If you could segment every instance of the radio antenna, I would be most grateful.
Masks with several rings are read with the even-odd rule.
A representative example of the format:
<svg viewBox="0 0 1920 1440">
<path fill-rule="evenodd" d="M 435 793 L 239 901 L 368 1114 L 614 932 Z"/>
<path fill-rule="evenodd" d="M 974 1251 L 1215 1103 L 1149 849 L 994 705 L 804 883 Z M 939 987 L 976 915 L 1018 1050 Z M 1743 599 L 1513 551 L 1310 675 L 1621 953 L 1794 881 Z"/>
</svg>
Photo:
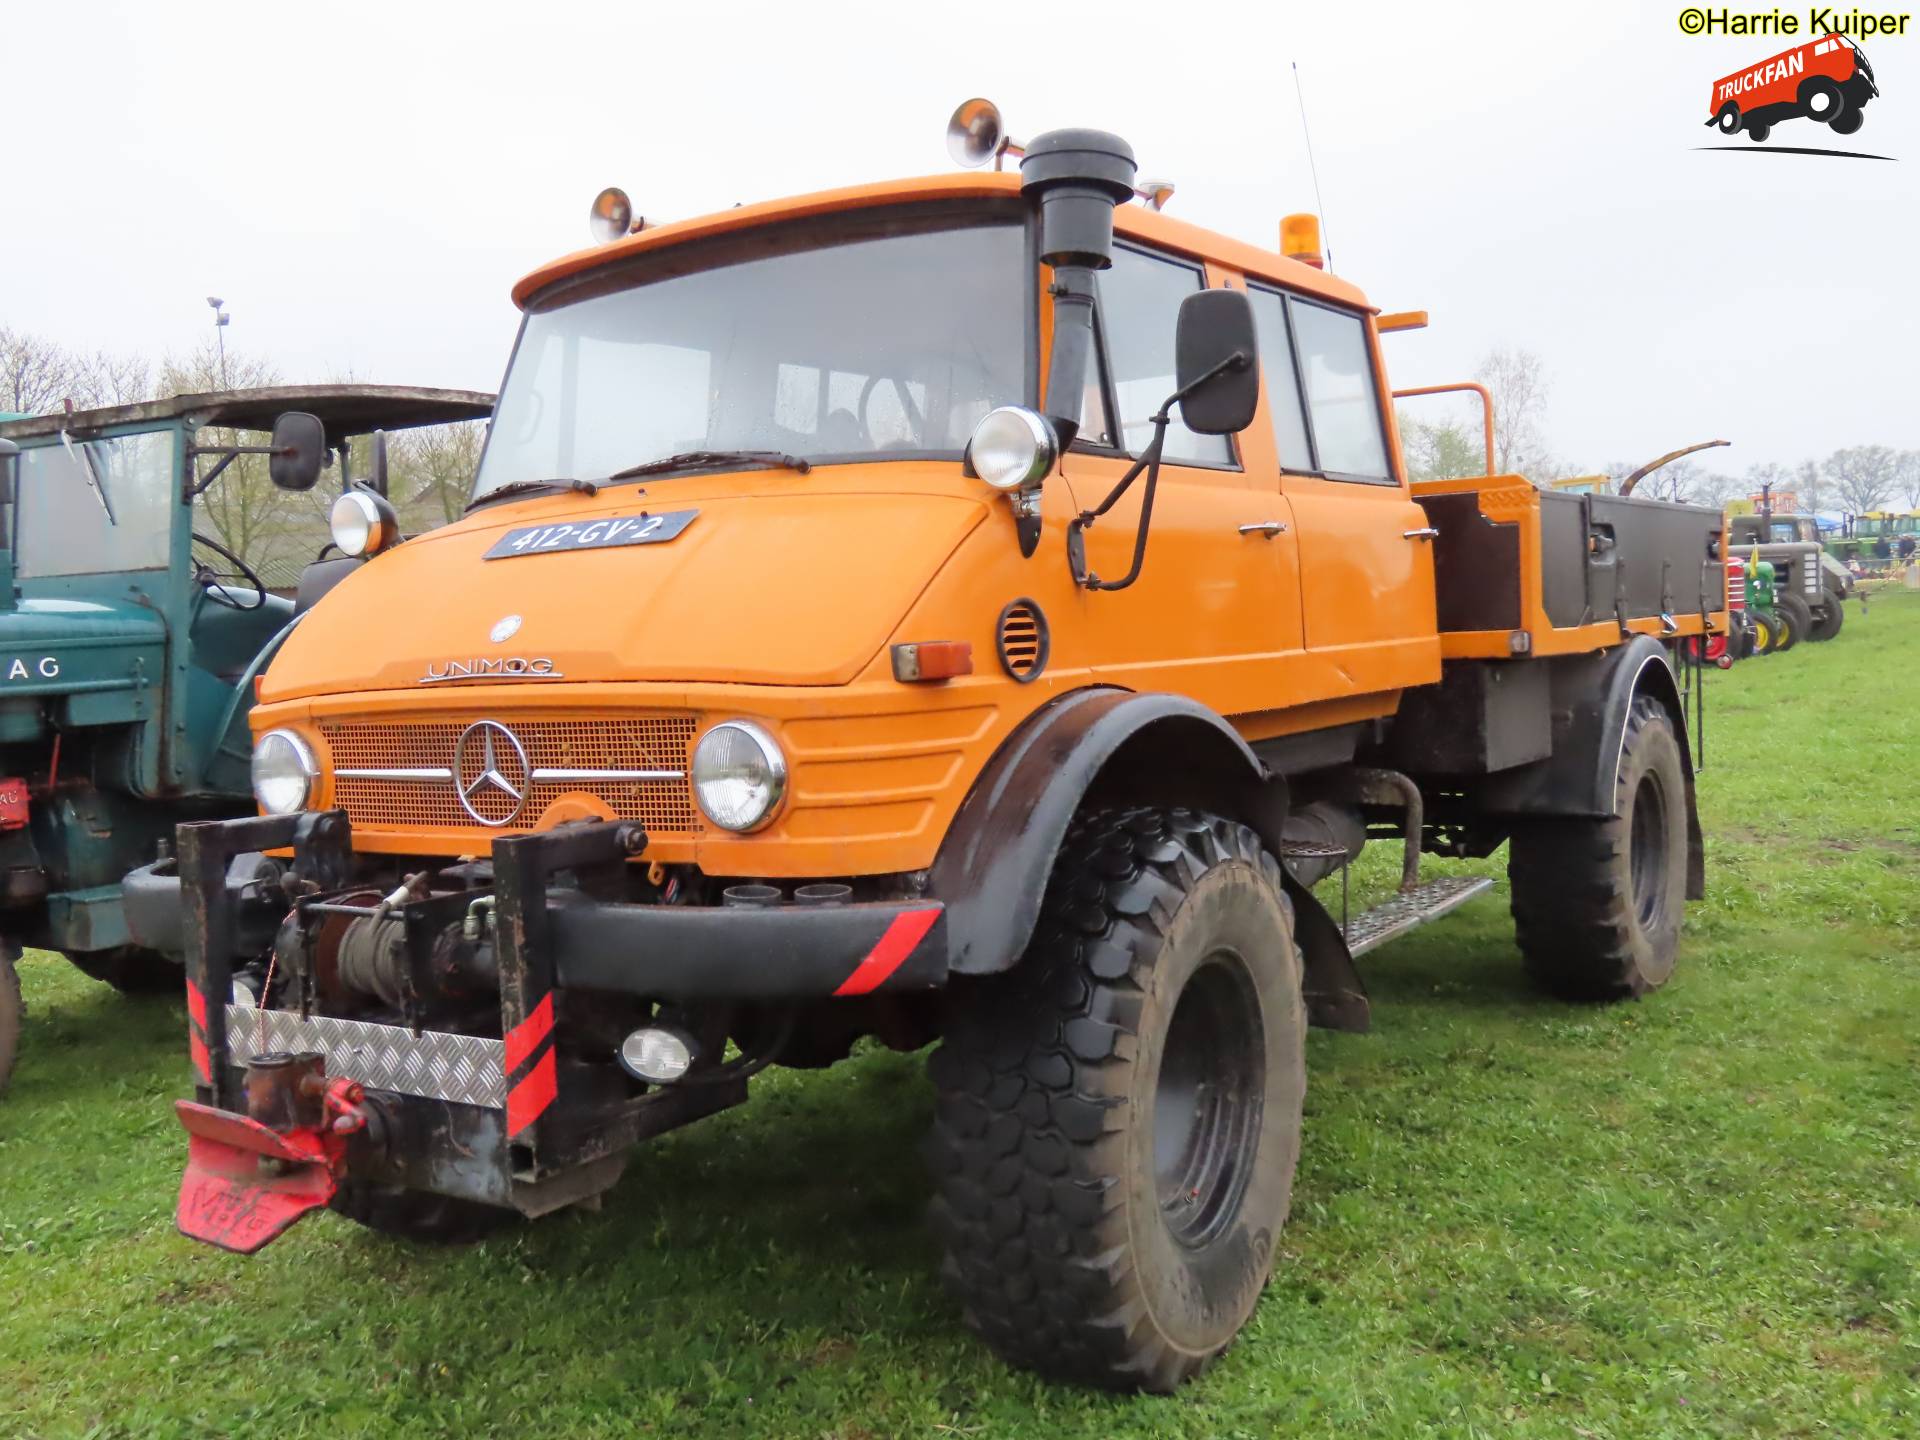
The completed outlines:
<svg viewBox="0 0 1920 1440">
<path fill-rule="evenodd" d="M 1293 61 L 1292 66 L 1310 169 L 1315 195 L 1315 205 L 1320 214 L 1323 239 L 1325 245 L 1327 269 L 1330 274 L 1333 270 L 1333 255 L 1326 213 L 1321 194 L 1304 97 L 1297 61 Z"/>
</svg>

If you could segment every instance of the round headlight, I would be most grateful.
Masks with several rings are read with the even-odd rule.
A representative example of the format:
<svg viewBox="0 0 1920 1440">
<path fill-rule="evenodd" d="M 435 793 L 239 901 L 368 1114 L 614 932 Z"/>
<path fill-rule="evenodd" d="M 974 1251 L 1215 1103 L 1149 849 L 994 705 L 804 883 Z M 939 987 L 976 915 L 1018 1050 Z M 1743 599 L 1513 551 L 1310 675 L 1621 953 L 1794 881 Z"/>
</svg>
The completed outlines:
<svg viewBox="0 0 1920 1440">
<path fill-rule="evenodd" d="M 312 749 L 293 731 L 277 729 L 266 733 L 256 742 L 251 761 L 252 788 L 260 808 L 269 815 L 284 815 L 296 812 L 305 806 L 318 771 Z"/>
<path fill-rule="evenodd" d="M 1058 451 L 1051 427 L 1042 416 L 1024 407 L 1008 406 L 994 409 L 979 421 L 968 444 L 968 458 L 976 474 L 995 488 L 1008 491 L 1038 485 L 1052 468 Z"/>
<path fill-rule="evenodd" d="M 330 512 L 330 529 L 334 543 L 348 557 L 370 556 L 388 548 L 398 537 L 397 517 L 390 504 L 371 491 L 353 489 L 342 494 L 334 503 Z"/>
<path fill-rule="evenodd" d="M 702 811 L 716 826 L 742 833 L 756 828 L 771 818 L 783 795 L 786 782 L 786 764 L 778 745 L 764 729 L 749 722 L 735 720 L 716 725 L 703 736 L 696 747 L 692 770 L 694 789 Z"/>
</svg>

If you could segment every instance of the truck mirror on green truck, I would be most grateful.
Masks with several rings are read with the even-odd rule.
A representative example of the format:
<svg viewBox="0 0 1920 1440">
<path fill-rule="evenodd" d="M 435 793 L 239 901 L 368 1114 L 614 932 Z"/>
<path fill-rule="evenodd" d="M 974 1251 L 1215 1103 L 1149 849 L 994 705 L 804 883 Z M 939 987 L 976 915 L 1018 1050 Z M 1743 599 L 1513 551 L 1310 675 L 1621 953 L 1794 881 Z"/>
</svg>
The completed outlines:
<svg viewBox="0 0 1920 1440">
<path fill-rule="evenodd" d="M 23 946 L 60 951 L 90 975 L 125 990 L 180 988 L 182 937 L 168 920 L 142 927 L 123 893 L 123 878 L 137 867 L 166 864 L 176 824 L 243 814 L 252 810 L 248 725 L 256 677 L 303 611 L 303 603 L 276 593 L 318 549 L 323 531 L 316 510 L 304 553 L 290 534 L 281 547 L 292 567 L 281 582 L 262 574 L 261 552 L 219 521 L 233 487 L 258 484 L 242 458 L 265 456 L 275 485 L 310 489 L 330 451 L 344 465 L 350 439 L 380 428 L 476 421 L 491 415 L 490 394 L 387 386 L 331 385 L 180 395 L 141 404 L 0 422 L 0 1087 L 10 1075 L 21 1025 L 16 960 Z M 277 868 L 256 856 L 235 863 L 234 874 L 249 879 Z"/>
</svg>

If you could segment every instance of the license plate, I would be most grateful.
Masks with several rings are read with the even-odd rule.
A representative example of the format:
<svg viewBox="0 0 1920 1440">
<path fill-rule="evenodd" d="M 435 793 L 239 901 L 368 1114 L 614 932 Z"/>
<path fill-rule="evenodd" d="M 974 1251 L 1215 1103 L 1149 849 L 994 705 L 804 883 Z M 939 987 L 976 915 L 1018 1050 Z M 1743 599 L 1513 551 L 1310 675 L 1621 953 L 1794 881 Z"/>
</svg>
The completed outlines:
<svg viewBox="0 0 1920 1440">
<path fill-rule="evenodd" d="M 571 522 L 516 528 L 506 533 L 482 556 L 487 560 L 537 554 L 660 543 L 676 539 L 700 512 L 696 509 L 683 510 L 585 522 Z"/>
</svg>

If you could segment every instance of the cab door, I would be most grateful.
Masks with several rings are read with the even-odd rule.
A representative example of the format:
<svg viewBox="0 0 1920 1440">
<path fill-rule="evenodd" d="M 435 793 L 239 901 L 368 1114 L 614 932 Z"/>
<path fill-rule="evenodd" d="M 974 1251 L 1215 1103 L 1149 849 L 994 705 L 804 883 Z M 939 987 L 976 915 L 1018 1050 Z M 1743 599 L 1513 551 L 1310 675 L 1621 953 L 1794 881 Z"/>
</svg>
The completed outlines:
<svg viewBox="0 0 1920 1440">
<path fill-rule="evenodd" d="M 1301 677 L 1318 698 L 1395 690 L 1438 680 L 1439 670 L 1431 533 L 1424 510 L 1413 501 L 1393 450 L 1372 330 L 1359 312 L 1274 288 L 1252 285 L 1264 383 L 1281 468 L 1280 489 L 1297 526 L 1304 646 L 1313 663 Z"/>
<path fill-rule="evenodd" d="M 1078 590 L 1079 614 L 1096 678 L 1138 690 L 1184 692 L 1225 715 L 1273 708 L 1283 689 L 1286 662 L 1300 655 L 1302 632 L 1293 522 L 1271 468 L 1255 474 L 1245 437 L 1199 435 L 1185 428 L 1176 413 L 1168 428 L 1142 569 L 1133 586 L 1112 592 Z M 1079 509 L 1098 506 L 1153 436 L 1151 417 L 1175 388 L 1175 328 L 1180 302 L 1208 284 L 1202 264 L 1122 243 L 1097 281 L 1104 373 L 1083 401 L 1080 439 L 1063 466 Z M 1087 565 L 1100 578 L 1120 579 L 1130 568 L 1146 485 L 1144 473 L 1120 502 L 1085 533 Z"/>
</svg>

